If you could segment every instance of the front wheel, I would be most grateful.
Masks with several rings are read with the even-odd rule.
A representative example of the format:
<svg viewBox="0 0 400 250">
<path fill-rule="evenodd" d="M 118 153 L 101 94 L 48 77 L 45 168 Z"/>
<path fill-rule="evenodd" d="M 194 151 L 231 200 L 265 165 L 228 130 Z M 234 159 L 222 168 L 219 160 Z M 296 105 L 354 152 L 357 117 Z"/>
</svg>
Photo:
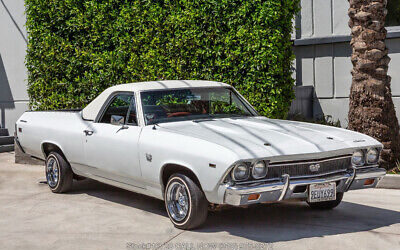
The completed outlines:
<svg viewBox="0 0 400 250">
<path fill-rule="evenodd" d="M 175 174 L 170 177 L 165 190 L 164 198 L 167 212 L 170 219 L 176 228 L 188 230 L 198 227 L 204 223 L 207 217 L 208 209 L 208 203 L 203 192 L 197 184 L 193 182 L 190 178 L 182 174 Z"/>
<path fill-rule="evenodd" d="M 313 203 L 307 202 L 310 207 L 314 209 L 325 210 L 333 209 L 334 208 L 340 204 L 342 200 L 343 196 L 344 193 L 342 192 L 336 194 L 336 200 L 329 201 L 317 202 Z"/>
</svg>

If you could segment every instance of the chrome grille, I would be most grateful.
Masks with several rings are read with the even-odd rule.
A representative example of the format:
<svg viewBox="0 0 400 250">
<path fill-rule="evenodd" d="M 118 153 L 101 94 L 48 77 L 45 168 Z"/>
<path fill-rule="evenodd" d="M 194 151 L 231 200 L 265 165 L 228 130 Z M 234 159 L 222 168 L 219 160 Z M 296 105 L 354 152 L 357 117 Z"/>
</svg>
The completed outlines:
<svg viewBox="0 0 400 250">
<path fill-rule="evenodd" d="M 280 178 L 283 174 L 287 174 L 291 177 L 304 176 L 308 176 L 326 174 L 333 172 L 346 171 L 351 165 L 351 156 L 345 156 L 337 158 L 309 161 L 282 163 L 273 163 L 269 165 L 268 170 L 267 179 L 276 178 Z M 319 164 L 319 171 L 310 171 L 310 165 L 314 165 Z"/>
</svg>

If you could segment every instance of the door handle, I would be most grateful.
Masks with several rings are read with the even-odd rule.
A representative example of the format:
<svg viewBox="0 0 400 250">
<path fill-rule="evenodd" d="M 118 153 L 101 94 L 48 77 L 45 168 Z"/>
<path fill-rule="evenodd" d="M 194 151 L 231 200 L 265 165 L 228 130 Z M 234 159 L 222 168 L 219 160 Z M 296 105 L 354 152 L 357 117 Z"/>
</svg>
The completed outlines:
<svg viewBox="0 0 400 250">
<path fill-rule="evenodd" d="M 87 130 L 82 131 L 84 132 L 86 136 L 91 136 L 94 132 L 95 131 Z"/>
</svg>

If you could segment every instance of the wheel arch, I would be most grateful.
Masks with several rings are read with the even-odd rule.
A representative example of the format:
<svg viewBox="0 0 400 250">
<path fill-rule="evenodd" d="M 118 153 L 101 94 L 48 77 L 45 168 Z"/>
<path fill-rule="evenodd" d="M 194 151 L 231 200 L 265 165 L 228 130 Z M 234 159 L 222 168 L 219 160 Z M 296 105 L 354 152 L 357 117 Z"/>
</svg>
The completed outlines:
<svg viewBox="0 0 400 250">
<path fill-rule="evenodd" d="M 66 158 L 61 147 L 55 143 L 53 142 L 43 142 L 41 145 L 41 149 L 45 160 L 50 153 L 51 152 L 56 152 L 60 154 L 65 160 Z"/>
<path fill-rule="evenodd" d="M 162 189 L 162 193 L 164 194 L 165 188 L 167 183 L 170 176 L 176 173 L 184 174 L 185 175 L 192 179 L 199 187 L 203 192 L 203 190 L 201 184 L 197 176 L 194 171 L 190 169 L 190 168 L 180 164 L 172 163 L 167 163 L 162 166 L 160 173 L 160 181 Z"/>
</svg>

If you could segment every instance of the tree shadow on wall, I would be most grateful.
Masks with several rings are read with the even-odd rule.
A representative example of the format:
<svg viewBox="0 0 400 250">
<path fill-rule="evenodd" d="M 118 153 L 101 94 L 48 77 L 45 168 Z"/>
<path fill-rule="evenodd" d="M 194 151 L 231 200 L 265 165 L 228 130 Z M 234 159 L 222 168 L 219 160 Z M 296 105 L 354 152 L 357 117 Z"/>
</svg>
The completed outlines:
<svg viewBox="0 0 400 250">
<path fill-rule="evenodd" d="M 5 128 L 5 121 L 6 117 L 5 112 L 6 109 L 13 109 L 15 108 L 14 101 L 11 90 L 6 72 L 1 55 L 0 56 L 0 127 Z"/>
</svg>

